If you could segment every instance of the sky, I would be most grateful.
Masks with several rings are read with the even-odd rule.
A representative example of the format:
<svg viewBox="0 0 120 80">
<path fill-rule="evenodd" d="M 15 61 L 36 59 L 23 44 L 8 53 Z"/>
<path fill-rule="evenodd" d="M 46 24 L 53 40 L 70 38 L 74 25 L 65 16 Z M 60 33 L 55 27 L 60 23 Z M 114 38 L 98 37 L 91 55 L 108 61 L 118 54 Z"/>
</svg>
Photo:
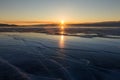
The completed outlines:
<svg viewBox="0 0 120 80">
<path fill-rule="evenodd" d="M 39 23 L 54 23 L 59 22 L 62 20 L 63 20 L 67 23 L 76 23 L 93 22 L 110 21 L 116 21 L 120 20 L 120 0 L 0 0 L 0 22 L 12 23 L 21 24 Z"/>
</svg>

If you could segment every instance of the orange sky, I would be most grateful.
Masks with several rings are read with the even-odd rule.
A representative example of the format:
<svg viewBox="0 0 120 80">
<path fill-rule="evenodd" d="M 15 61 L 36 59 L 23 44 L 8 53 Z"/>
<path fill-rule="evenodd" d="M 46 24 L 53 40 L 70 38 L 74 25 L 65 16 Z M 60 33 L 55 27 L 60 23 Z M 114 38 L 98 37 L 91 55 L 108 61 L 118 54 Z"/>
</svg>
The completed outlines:
<svg viewBox="0 0 120 80">
<path fill-rule="evenodd" d="M 5 24 L 16 24 L 16 25 L 34 25 L 34 24 L 61 24 L 62 20 L 61 21 L 4 21 L 2 20 L 0 21 L 0 23 L 5 23 Z M 104 21 L 108 21 L 108 20 L 104 20 L 104 21 L 99 21 L 99 20 L 97 21 L 97 20 L 96 21 L 71 21 L 71 22 L 69 22 L 64 20 L 64 24 L 94 23 L 93 22 L 104 22 Z M 110 20 L 109 20 L 110 21 Z M 111 21 L 112 21 L 112 20 Z"/>
<path fill-rule="evenodd" d="M 39 24 L 50 24 L 54 23 L 53 24 L 58 22 L 46 21 L 0 21 L 2 23 L 3 23 L 7 24 L 5 23 L 10 24 L 22 25 L 26 25 Z"/>
<path fill-rule="evenodd" d="M 120 20 L 120 0 L 0 0 L 0 23 L 4 23 L 17 24 L 21 25 L 32 24 L 50 23 L 60 23 L 62 19 L 63 21 L 64 19 L 65 23 L 78 23 L 95 22 L 112 21 L 116 21 Z"/>
</svg>

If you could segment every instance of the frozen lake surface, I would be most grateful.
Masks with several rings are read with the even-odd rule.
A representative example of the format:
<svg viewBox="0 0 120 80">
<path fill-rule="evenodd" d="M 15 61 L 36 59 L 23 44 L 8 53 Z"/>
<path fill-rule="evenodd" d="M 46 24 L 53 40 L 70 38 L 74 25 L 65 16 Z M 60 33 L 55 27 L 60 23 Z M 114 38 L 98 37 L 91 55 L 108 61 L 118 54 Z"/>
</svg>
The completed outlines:
<svg viewBox="0 0 120 80">
<path fill-rule="evenodd" d="M 3 79 L 8 80 L 120 80 L 120 40 L 119 36 L 115 37 L 116 36 L 102 37 L 96 37 L 90 38 L 85 36 L 83 37 L 70 36 L 60 35 L 51 35 L 39 33 L 35 33 L 29 32 L 30 33 L 8 32 L 1 32 L 0 35 L 0 66 L 1 64 L 0 68 L 0 76 L 1 80 Z M 6 77 L 4 76 L 9 76 L 10 77 Z"/>
</svg>

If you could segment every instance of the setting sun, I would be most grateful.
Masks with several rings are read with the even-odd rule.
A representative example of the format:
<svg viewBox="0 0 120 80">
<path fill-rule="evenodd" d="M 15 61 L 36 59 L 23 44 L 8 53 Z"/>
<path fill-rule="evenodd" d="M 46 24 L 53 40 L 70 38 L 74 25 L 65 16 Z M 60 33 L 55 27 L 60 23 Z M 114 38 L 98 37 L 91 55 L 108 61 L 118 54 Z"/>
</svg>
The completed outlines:
<svg viewBox="0 0 120 80">
<path fill-rule="evenodd" d="M 64 20 L 61 20 L 61 24 L 63 25 L 64 24 Z"/>
<path fill-rule="evenodd" d="M 120 0 L 0 0 L 0 80 L 120 80 Z"/>
</svg>

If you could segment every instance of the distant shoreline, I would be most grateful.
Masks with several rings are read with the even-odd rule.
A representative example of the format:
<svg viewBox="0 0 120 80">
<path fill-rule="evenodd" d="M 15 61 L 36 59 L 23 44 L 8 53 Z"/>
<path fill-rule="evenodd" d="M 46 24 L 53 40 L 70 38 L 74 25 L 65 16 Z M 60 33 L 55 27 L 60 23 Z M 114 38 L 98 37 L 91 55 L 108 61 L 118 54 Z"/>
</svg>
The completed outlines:
<svg viewBox="0 0 120 80">
<path fill-rule="evenodd" d="M 88 23 L 83 23 L 69 24 L 64 24 L 67 26 L 82 27 L 80 26 L 89 27 L 120 27 L 120 21 L 105 21 L 107 22 L 102 22 Z M 12 27 L 10 26 L 14 27 L 18 27 L 25 26 L 23 27 L 37 26 L 41 27 L 50 26 L 60 26 L 60 24 L 43 24 L 29 25 L 23 25 L 9 24 L 4 24 L 0 23 L 0 27 Z"/>
</svg>

